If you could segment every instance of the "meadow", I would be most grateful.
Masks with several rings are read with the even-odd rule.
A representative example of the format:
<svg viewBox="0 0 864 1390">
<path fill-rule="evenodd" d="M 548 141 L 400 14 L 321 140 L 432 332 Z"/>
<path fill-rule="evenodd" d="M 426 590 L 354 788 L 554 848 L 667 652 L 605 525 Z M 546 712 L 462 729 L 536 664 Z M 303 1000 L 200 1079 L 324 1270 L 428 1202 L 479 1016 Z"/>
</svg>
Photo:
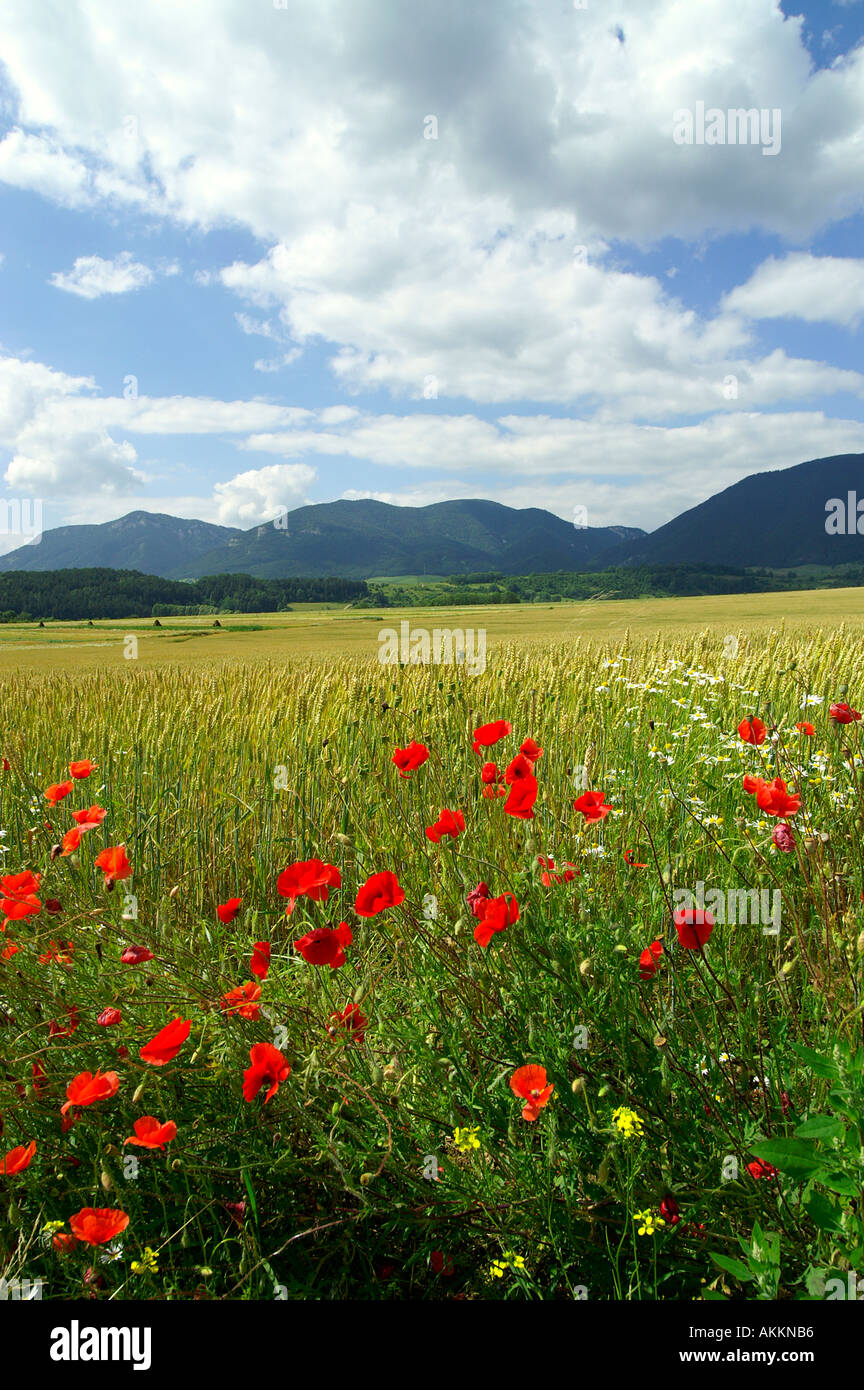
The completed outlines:
<svg viewBox="0 0 864 1390">
<path fill-rule="evenodd" d="M 864 1106 L 861 987 L 864 946 L 860 706 L 864 685 L 860 591 L 429 613 L 427 626 L 487 626 L 491 651 L 483 675 L 449 665 L 380 666 L 375 633 L 402 615 L 322 611 L 193 621 L 0 628 L 4 696 L 0 718 L 0 1199 L 0 1276 L 43 1283 L 42 1298 L 157 1299 L 801 1300 L 846 1297 L 864 1263 Z M 137 659 L 122 655 L 128 634 L 139 635 Z"/>
</svg>

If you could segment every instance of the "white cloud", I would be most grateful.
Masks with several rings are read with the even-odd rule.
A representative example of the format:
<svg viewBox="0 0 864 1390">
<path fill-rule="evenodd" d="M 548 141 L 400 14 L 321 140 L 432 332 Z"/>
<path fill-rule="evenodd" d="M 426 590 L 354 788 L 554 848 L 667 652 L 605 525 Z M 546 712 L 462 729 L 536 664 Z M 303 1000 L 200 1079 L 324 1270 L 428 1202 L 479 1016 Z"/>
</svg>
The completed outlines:
<svg viewBox="0 0 864 1390">
<path fill-rule="evenodd" d="M 247 529 L 254 525 L 272 520 L 281 510 L 290 510 L 308 500 L 308 491 L 317 478 L 314 468 L 304 464 L 276 464 L 238 474 L 225 483 L 217 483 L 214 492 L 217 503 L 217 519 L 220 524 Z"/>
<path fill-rule="evenodd" d="M 850 328 L 857 327 L 864 315 L 864 259 L 815 256 L 805 253 L 792 253 L 781 259 L 772 257 L 761 264 L 746 283 L 733 289 L 724 299 L 724 310 L 757 319 L 778 318 L 797 318 L 812 322 L 827 322 Z"/>
<path fill-rule="evenodd" d="M 131 252 L 119 253 L 112 261 L 95 255 L 77 257 L 70 272 L 56 272 L 50 276 L 50 283 L 57 288 L 87 299 L 95 299 L 107 294 L 121 294 L 136 290 L 151 284 L 154 278 L 153 271 L 143 263 L 134 260 Z"/>
</svg>

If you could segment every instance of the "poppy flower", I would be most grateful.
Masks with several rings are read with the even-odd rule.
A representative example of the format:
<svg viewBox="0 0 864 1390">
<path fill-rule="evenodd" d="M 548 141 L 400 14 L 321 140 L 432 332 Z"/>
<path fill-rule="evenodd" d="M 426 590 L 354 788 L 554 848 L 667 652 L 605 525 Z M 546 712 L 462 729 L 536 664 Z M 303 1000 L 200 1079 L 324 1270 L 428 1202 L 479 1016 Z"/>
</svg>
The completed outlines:
<svg viewBox="0 0 864 1390">
<path fill-rule="evenodd" d="M 0 1162 L 0 1173 L 9 1176 L 19 1173 L 28 1167 L 36 1152 L 36 1141 L 32 1140 L 28 1145 L 20 1145 L 10 1150 Z"/>
<path fill-rule="evenodd" d="M 146 946 L 131 944 L 123 951 L 120 958 L 122 963 L 133 965 L 138 965 L 154 959 L 154 955 Z"/>
<path fill-rule="evenodd" d="M 547 887 L 554 883 L 559 884 L 572 881 L 579 873 L 572 864 L 567 863 L 562 872 L 555 872 L 555 860 L 538 854 L 537 861 L 541 868 L 541 883 Z"/>
<path fill-rule="evenodd" d="M 626 850 L 624 853 L 625 862 L 632 867 L 643 868 L 648 867 L 647 863 L 636 861 L 634 857 L 634 851 L 630 850 Z"/>
<path fill-rule="evenodd" d="M 41 876 L 28 870 L 17 874 L 0 877 L 0 908 L 6 917 L 12 920 L 19 920 L 37 914 L 43 905 L 37 896 Z"/>
<path fill-rule="evenodd" d="M 49 950 L 39 955 L 38 959 L 40 964 L 57 963 L 66 965 L 72 963 L 72 955 L 75 947 L 71 941 L 67 942 L 62 946 L 52 938 Z"/>
<path fill-rule="evenodd" d="M 762 745 L 767 737 L 767 728 L 763 721 L 756 716 L 751 719 L 742 719 L 737 731 L 741 739 L 746 743 L 756 746 Z"/>
<path fill-rule="evenodd" d="M 829 716 L 835 723 L 844 725 L 861 720 L 861 713 L 853 709 L 846 703 L 832 703 L 829 708 Z"/>
<path fill-rule="evenodd" d="M 231 923 L 240 911 L 242 899 L 238 898 L 232 898 L 221 904 L 217 905 L 216 911 L 219 919 L 223 924 Z"/>
<path fill-rule="evenodd" d="M 188 1038 L 191 1028 L 191 1020 L 178 1019 L 173 1020 L 156 1034 L 152 1039 L 138 1051 L 142 1060 L 154 1066 L 162 1066 L 174 1059 Z"/>
<path fill-rule="evenodd" d="M 115 1095 L 119 1087 L 119 1075 L 114 1071 L 100 1072 L 98 1069 L 95 1073 L 85 1072 L 78 1074 L 68 1085 L 66 1090 L 67 1100 L 61 1108 L 61 1114 L 65 1114 L 73 1106 L 85 1107 Z"/>
<path fill-rule="evenodd" d="M 399 884 L 395 873 L 385 870 L 371 875 L 358 891 L 355 903 L 355 912 L 362 917 L 372 917 L 384 910 L 401 904 L 405 898 L 405 893 Z"/>
<path fill-rule="evenodd" d="M 227 1014 L 236 1014 L 246 1019 L 253 1020 L 259 1018 L 260 1006 L 257 1002 L 261 995 L 261 986 L 250 981 L 227 992 L 220 1001 L 220 1009 Z"/>
<path fill-rule="evenodd" d="M 114 1026 L 118 1024 L 122 1021 L 122 1014 L 120 1010 L 114 1007 L 108 1006 L 100 1012 L 96 1020 L 97 1025 L 104 1027 Z"/>
<path fill-rule="evenodd" d="M 52 1237 L 52 1245 L 55 1251 L 59 1254 L 65 1254 L 70 1252 L 76 1248 L 79 1242 L 75 1236 L 69 1233 L 59 1232 Z"/>
<path fill-rule="evenodd" d="M 425 832 L 427 838 L 434 843 L 440 843 L 442 836 L 447 835 L 454 839 L 458 838 L 459 834 L 463 832 L 465 828 L 464 814 L 460 811 L 454 813 L 442 807 L 437 821 L 434 825 L 426 827 Z"/>
<path fill-rule="evenodd" d="M 795 727 L 797 731 L 806 736 L 811 737 L 815 735 L 815 728 L 811 723 L 805 721 L 796 723 Z"/>
<path fill-rule="evenodd" d="M 512 732 L 512 724 L 508 721 L 500 719 L 475 728 L 473 738 L 473 750 L 478 753 L 481 747 L 490 747 Z"/>
<path fill-rule="evenodd" d="M 332 970 L 340 968 L 345 962 L 345 947 L 351 944 L 353 938 L 349 925 L 342 921 L 337 929 L 323 927 L 315 929 L 295 941 L 294 945 L 307 963 L 318 966 L 329 965 Z"/>
<path fill-rule="evenodd" d="M 766 785 L 765 779 L 749 774 L 745 774 L 742 785 L 745 792 L 751 795 L 757 794 L 759 790 Z"/>
<path fill-rule="evenodd" d="M 76 851 L 79 847 L 84 833 L 80 827 L 76 826 L 67 831 L 62 838 L 61 847 L 61 853 L 63 857 L 67 857 Z"/>
<path fill-rule="evenodd" d="M 785 853 L 789 853 L 793 851 L 796 843 L 795 837 L 792 827 L 783 821 L 774 826 L 772 833 L 772 842 L 778 849 Z"/>
<path fill-rule="evenodd" d="M 56 914 L 62 911 L 62 905 L 60 901 L 53 898 L 51 898 L 46 900 L 44 905 L 45 911 L 52 914 Z"/>
<path fill-rule="evenodd" d="M 772 781 L 763 784 L 756 792 L 758 806 L 769 815 L 781 817 L 793 817 L 801 807 L 801 799 L 800 795 L 788 793 L 785 781 L 778 777 Z"/>
<path fill-rule="evenodd" d="M 680 945 L 687 949 L 701 949 L 709 939 L 715 924 L 713 916 L 710 911 L 699 909 L 680 909 L 674 913 L 673 919 L 677 932 Z"/>
<path fill-rule="evenodd" d="M 508 891 L 498 897 L 488 899 L 483 905 L 483 913 L 474 933 L 474 937 L 478 944 L 485 949 L 489 944 L 493 935 L 501 931 L 519 919 L 519 905 L 514 895 Z"/>
<path fill-rule="evenodd" d="M 522 1112 L 522 1118 L 532 1123 L 537 1120 L 541 1110 L 548 1102 L 554 1088 L 552 1084 L 547 1084 L 547 1075 L 544 1067 L 534 1064 L 527 1064 L 517 1069 L 510 1078 L 509 1086 L 515 1095 L 526 1102 Z"/>
<path fill-rule="evenodd" d="M 354 1041 L 359 1042 L 363 1037 L 367 1028 L 368 1020 L 361 1012 L 358 1004 L 350 1001 L 341 1012 L 331 1014 L 331 1023 L 327 1031 L 334 1037 L 340 1030 L 349 1033 Z"/>
<path fill-rule="evenodd" d="M 429 1259 L 430 1267 L 435 1274 L 445 1277 L 451 1276 L 454 1272 L 454 1266 L 452 1258 L 439 1250 L 433 1250 L 430 1255 Z"/>
<path fill-rule="evenodd" d="M 466 897 L 466 901 L 470 908 L 473 916 L 478 918 L 482 918 L 484 914 L 484 905 L 490 898 L 490 891 L 488 885 L 481 881 L 474 889 L 470 890 Z"/>
<path fill-rule="evenodd" d="M 513 759 L 504 771 L 504 780 L 507 785 L 511 785 L 517 781 L 526 778 L 534 777 L 534 763 L 521 750 Z"/>
<path fill-rule="evenodd" d="M 266 980 L 269 969 L 271 953 L 271 947 L 269 941 L 259 941 L 254 944 L 250 965 L 250 972 L 262 980 Z"/>
<path fill-rule="evenodd" d="M 680 1209 L 676 1199 L 672 1195 L 668 1195 L 661 1201 L 660 1208 L 660 1212 L 661 1216 L 666 1223 L 673 1226 L 679 1223 L 681 1219 L 680 1214 Z"/>
<path fill-rule="evenodd" d="M 110 847 L 102 851 L 96 857 L 94 862 L 95 866 L 102 869 L 105 877 L 105 887 L 111 889 L 116 881 L 132 877 L 132 868 L 126 853 L 125 846 L 121 845 L 117 847 Z"/>
<path fill-rule="evenodd" d="M 133 1124 L 134 1136 L 124 1139 L 124 1146 L 129 1144 L 150 1149 L 161 1149 L 176 1136 L 177 1126 L 175 1122 L 171 1121 L 163 1123 L 153 1116 L 144 1116 L 137 1119 Z"/>
<path fill-rule="evenodd" d="M 78 826 L 84 831 L 98 827 L 102 822 L 107 814 L 106 810 L 95 804 L 88 808 L 72 812 L 72 816 Z"/>
<path fill-rule="evenodd" d="M 543 749 L 539 747 L 531 737 L 525 739 L 520 747 L 520 752 L 534 764 L 543 754 Z"/>
<path fill-rule="evenodd" d="M 651 979 L 656 973 L 658 966 L 658 962 L 663 950 L 660 940 L 655 940 L 650 946 L 641 952 L 639 960 L 639 969 L 640 979 L 644 980 Z"/>
<path fill-rule="evenodd" d="M 113 1240 L 127 1228 L 130 1219 L 127 1213 L 119 1209 L 97 1208 L 88 1207 L 82 1209 L 69 1219 L 69 1224 L 75 1238 L 79 1241 L 93 1245 L 101 1245 Z"/>
<path fill-rule="evenodd" d="M 528 774 L 513 782 L 508 796 L 503 808 L 505 813 L 513 817 L 526 820 L 534 818 L 533 806 L 536 800 L 538 789 L 537 779 L 532 774 Z"/>
<path fill-rule="evenodd" d="M 415 770 L 429 758 L 429 749 L 423 744 L 412 740 L 404 749 L 396 748 L 391 760 L 396 766 L 399 771 L 399 775 L 404 778 L 411 772 Z"/>
<path fill-rule="evenodd" d="M 60 1036 L 72 1036 L 79 1026 L 78 1009 L 76 1005 L 71 1006 L 67 1006 L 67 1023 L 63 1025 L 52 1019 L 49 1024 L 49 1037 Z"/>
<path fill-rule="evenodd" d="M 481 780 L 484 784 L 482 795 L 486 798 L 492 798 L 508 794 L 504 786 L 497 785 L 503 780 L 503 773 L 500 773 L 495 762 L 490 761 L 483 764 L 481 771 Z"/>
<path fill-rule="evenodd" d="M 758 1180 L 763 1178 L 772 1179 L 777 1177 L 778 1171 L 774 1166 L 760 1159 L 757 1159 L 746 1165 L 748 1171 L 754 1179 Z"/>
<path fill-rule="evenodd" d="M 269 1083 L 269 1089 L 265 1097 L 265 1104 L 271 1099 L 278 1089 L 280 1083 L 286 1080 L 290 1073 L 291 1069 L 282 1053 L 270 1043 L 257 1043 L 250 1050 L 250 1067 L 244 1072 L 243 1095 L 247 1102 L 253 1101 L 264 1085 Z"/>
<path fill-rule="evenodd" d="M 88 759 L 71 762 L 69 768 L 70 775 L 74 779 L 84 779 L 90 776 L 91 772 L 97 769 L 97 765 Z"/>
<path fill-rule="evenodd" d="M 583 815 L 586 824 L 596 823 L 608 816 L 612 808 L 604 803 L 604 791 L 585 791 L 573 804 L 575 809 Z"/>
<path fill-rule="evenodd" d="M 291 916 L 297 897 L 306 896 L 313 901 L 328 902 L 330 888 L 341 888 L 341 874 L 336 866 L 325 863 L 318 858 L 294 863 L 283 870 L 277 881 L 277 890 L 280 895 L 289 899 L 286 915 Z"/>
<path fill-rule="evenodd" d="M 56 805 L 63 799 L 70 794 L 73 789 L 73 781 L 68 781 L 63 783 L 53 784 L 46 789 L 44 793 L 45 797 L 51 805 Z"/>
</svg>

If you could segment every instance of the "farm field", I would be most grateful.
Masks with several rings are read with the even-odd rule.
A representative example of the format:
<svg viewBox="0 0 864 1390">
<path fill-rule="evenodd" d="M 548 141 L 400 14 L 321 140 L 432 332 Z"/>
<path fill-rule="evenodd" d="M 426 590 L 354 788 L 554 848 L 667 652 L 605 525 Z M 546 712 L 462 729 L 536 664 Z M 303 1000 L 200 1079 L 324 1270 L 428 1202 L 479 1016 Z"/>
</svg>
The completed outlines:
<svg viewBox="0 0 864 1390">
<path fill-rule="evenodd" d="M 294 613 L 221 615 L 216 629 L 212 617 L 162 618 L 157 629 L 153 619 L 100 620 L 93 623 L 58 622 L 0 625 L 0 659 L 3 671 L 70 672 L 99 667 L 128 666 L 126 639 L 131 633 L 137 640 L 137 665 L 145 666 L 229 659 L 283 661 L 332 658 L 344 655 L 365 659 L 377 657 L 379 630 L 408 621 L 413 627 L 486 629 L 490 658 L 501 643 L 569 642 L 584 639 L 600 643 L 615 642 L 627 631 L 635 638 L 696 634 L 707 629 L 723 634 L 755 631 L 779 625 L 802 631 L 843 623 L 852 632 L 864 632 L 864 589 L 852 588 L 734 596 L 448 608 L 366 610 L 298 604 Z"/>
<path fill-rule="evenodd" d="M 146 1299 L 795 1300 L 835 1297 L 864 1259 L 862 1029 L 864 938 L 860 722 L 864 667 L 859 591 L 790 595 L 507 610 L 254 616 L 198 636 L 141 622 L 37 630 L 0 629 L 4 697 L 0 720 L 0 1048 L 0 1181 L 7 1218 L 0 1232 L 0 1274 L 44 1283 L 42 1298 Z M 447 665 L 380 666 L 376 632 L 406 617 L 415 626 L 489 625 L 490 662 L 482 675 Z M 139 659 L 122 658 L 123 634 L 140 633 Z"/>
</svg>

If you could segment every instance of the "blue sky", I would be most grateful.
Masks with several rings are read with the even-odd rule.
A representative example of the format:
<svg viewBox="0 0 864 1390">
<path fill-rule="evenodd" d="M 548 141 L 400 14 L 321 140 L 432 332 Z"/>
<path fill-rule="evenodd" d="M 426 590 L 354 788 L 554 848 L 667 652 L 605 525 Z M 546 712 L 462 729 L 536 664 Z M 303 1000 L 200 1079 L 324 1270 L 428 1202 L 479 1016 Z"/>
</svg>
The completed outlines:
<svg viewBox="0 0 864 1390">
<path fill-rule="evenodd" d="M 139 507 L 246 527 L 303 503 L 366 495 L 409 505 L 477 495 L 569 515 L 586 507 L 590 524 L 656 525 L 749 473 L 864 447 L 864 3 L 658 0 L 591 0 L 584 10 L 564 0 L 441 0 L 433 7 L 384 1 L 215 0 L 46 3 L 6 0 L 0 111 L 0 500 L 40 499 L 46 526 L 114 518 Z M 769 156 L 757 142 L 679 143 L 672 134 L 678 115 L 703 107 L 781 112 L 779 153 Z M 0 533 L 0 551 L 27 538 Z"/>
</svg>

